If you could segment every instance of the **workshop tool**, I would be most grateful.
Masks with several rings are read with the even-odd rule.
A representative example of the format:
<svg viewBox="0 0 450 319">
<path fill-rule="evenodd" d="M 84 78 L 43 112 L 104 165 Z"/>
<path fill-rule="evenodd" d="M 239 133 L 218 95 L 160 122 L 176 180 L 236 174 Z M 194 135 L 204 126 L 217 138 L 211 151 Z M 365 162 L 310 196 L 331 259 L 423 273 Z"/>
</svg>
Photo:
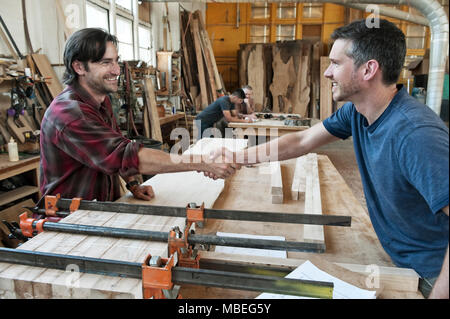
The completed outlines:
<svg viewBox="0 0 450 319">
<path fill-rule="evenodd" d="M 58 212 L 61 216 L 66 215 L 77 210 L 89 210 L 126 213 L 130 214 L 153 215 L 171 217 L 188 217 L 186 214 L 186 207 L 161 206 L 153 205 L 141 205 L 124 203 L 91 201 L 83 200 L 79 198 L 69 199 L 63 199 L 58 195 L 54 196 L 45 196 L 45 210 L 38 207 L 33 209 L 32 212 L 42 214 L 48 216 L 56 216 Z M 306 214 L 282 213 L 251 211 L 231 210 L 214 209 L 202 208 L 203 219 L 214 219 L 282 223 L 323 225 L 326 226 L 351 226 L 351 216 L 326 215 Z"/>
<path fill-rule="evenodd" d="M 317 252 L 322 250 L 321 245 L 313 242 L 297 242 L 277 240 L 273 240 L 241 238 L 211 235 L 200 235 L 190 232 L 190 226 L 189 221 L 184 233 L 179 229 L 174 229 L 169 232 L 165 232 L 118 228 L 88 225 L 50 222 L 45 219 L 38 219 L 28 218 L 26 213 L 20 214 L 20 228 L 5 221 L 3 222 L 11 232 L 11 235 L 19 235 L 15 238 L 24 240 L 24 237 L 32 237 L 44 231 L 51 231 L 67 233 L 98 236 L 162 242 L 168 242 L 174 246 L 171 250 L 172 252 L 178 249 L 181 251 L 184 249 L 191 250 L 194 245 L 213 245 L 252 248 L 304 252 Z"/>
<path fill-rule="evenodd" d="M 65 270 L 70 265 L 72 270 L 76 265 L 79 272 L 84 273 L 96 274 L 126 278 L 133 278 L 142 280 L 143 297 L 163 299 L 168 298 L 181 298 L 178 292 L 177 285 L 184 285 L 184 284 L 263 292 L 320 298 L 332 298 L 334 286 L 332 282 L 328 282 L 281 278 L 276 276 L 258 275 L 225 271 L 191 268 L 178 266 L 178 257 L 176 253 L 167 258 L 163 258 L 149 254 L 143 263 L 132 262 L 67 255 L 7 248 L 0 248 L 0 262 L 4 262 L 29 266 Z"/>
<path fill-rule="evenodd" d="M 34 142 L 38 138 L 39 132 L 38 130 L 33 130 L 32 126 L 25 117 L 25 112 L 28 107 L 27 98 L 31 96 L 33 92 L 32 84 L 27 81 L 27 77 L 19 77 L 15 82 L 15 86 L 11 89 L 10 94 L 11 105 L 7 112 L 7 124 L 8 126 L 20 143 L 24 143 L 28 141 Z"/>
</svg>

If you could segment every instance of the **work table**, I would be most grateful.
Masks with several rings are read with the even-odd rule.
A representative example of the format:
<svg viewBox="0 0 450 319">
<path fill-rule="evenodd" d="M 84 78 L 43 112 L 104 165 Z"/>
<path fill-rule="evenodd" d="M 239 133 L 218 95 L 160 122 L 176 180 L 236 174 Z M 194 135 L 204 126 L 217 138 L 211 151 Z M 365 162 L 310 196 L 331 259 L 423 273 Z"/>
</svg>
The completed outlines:
<svg viewBox="0 0 450 319">
<path fill-rule="evenodd" d="M 379 243 L 366 213 L 329 159 L 323 155 L 318 155 L 323 214 L 352 216 L 352 227 L 337 227 L 325 226 L 326 253 L 311 253 L 289 252 L 286 260 L 264 257 L 252 257 L 211 252 L 200 252 L 203 260 L 218 261 L 224 264 L 230 263 L 264 265 L 288 268 L 295 268 L 305 260 L 318 258 L 327 263 L 335 263 L 344 268 L 349 265 L 353 270 L 359 268 L 363 274 L 365 266 L 374 264 L 382 268 L 381 281 L 386 284 L 380 298 L 421 298 L 421 294 L 416 291 L 417 275 L 411 270 L 396 269 Z M 200 203 L 210 197 L 215 199 L 205 204 L 212 208 L 297 213 L 303 211 L 303 202 L 290 199 L 289 191 L 294 169 L 295 160 L 282 161 L 282 171 L 286 194 L 283 204 L 272 204 L 270 198 L 270 175 L 261 174 L 259 167 L 244 167 L 231 178 L 226 181 L 219 195 L 214 188 L 217 182 L 206 178 L 199 184 L 186 180 L 183 184 L 173 185 L 169 181 L 153 183 L 157 195 L 154 200 L 147 202 L 134 199 L 128 194 L 118 201 L 122 202 L 185 207 L 190 202 Z M 0 296 L 10 298 L 25 298 L 29 296 L 43 298 L 142 298 L 141 280 L 136 279 L 113 277 L 89 274 L 77 274 L 79 279 L 74 286 L 67 285 L 73 273 L 49 269 L 0 263 Z M 141 240 L 119 239 L 48 232 L 43 232 L 22 245 L 20 249 L 34 250 L 137 262 L 142 261 L 148 253 L 161 256 L 166 253 L 167 244 L 150 242 Z M 176 225 L 184 227 L 184 218 L 148 216 L 103 212 L 98 212 L 78 210 L 64 219 L 64 223 L 74 223 L 151 230 L 167 230 Z M 197 229 L 197 233 L 214 233 L 218 231 L 241 233 L 253 233 L 263 235 L 283 235 L 288 240 L 300 240 L 302 236 L 302 225 L 214 220 L 207 220 L 204 228 Z M 193 286 L 183 286 L 181 292 L 184 298 L 253 298 L 260 293 Z M 164 174 L 155 176 L 164 181 Z M 350 281 L 357 277 L 352 275 Z M 362 282 L 367 275 L 363 275 Z"/>
</svg>

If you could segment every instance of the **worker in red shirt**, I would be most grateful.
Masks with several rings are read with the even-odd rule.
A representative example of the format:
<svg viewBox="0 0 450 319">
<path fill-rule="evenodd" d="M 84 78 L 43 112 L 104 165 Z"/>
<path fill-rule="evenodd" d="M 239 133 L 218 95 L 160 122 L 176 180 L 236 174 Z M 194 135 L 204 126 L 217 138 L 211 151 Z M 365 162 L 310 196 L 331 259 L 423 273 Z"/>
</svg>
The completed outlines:
<svg viewBox="0 0 450 319">
<path fill-rule="evenodd" d="M 64 63 L 66 68 L 63 80 L 67 87 L 52 102 L 46 111 L 42 121 L 40 137 L 41 162 L 40 187 L 43 196 L 59 194 L 64 198 L 80 197 L 86 200 L 113 201 L 120 197 L 120 175 L 127 183 L 127 187 L 133 194 L 135 198 L 149 200 L 155 195 L 150 186 L 142 186 L 137 182 L 136 175 L 141 174 L 153 175 L 163 173 L 195 170 L 201 172 L 208 173 L 214 178 L 225 178 L 234 173 L 238 165 L 213 162 L 203 159 L 185 158 L 155 149 L 145 148 L 138 142 L 132 141 L 121 134 L 112 111 L 109 94 L 117 91 L 120 71 L 116 37 L 100 29 L 88 28 L 75 32 L 67 41 L 64 52 Z"/>
</svg>

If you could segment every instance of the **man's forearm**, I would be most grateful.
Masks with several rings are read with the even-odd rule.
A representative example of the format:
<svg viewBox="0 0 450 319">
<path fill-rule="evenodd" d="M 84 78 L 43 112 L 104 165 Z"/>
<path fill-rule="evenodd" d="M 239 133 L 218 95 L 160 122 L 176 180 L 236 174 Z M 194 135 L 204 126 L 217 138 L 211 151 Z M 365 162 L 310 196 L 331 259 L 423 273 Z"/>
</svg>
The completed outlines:
<svg viewBox="0 0 450 319">
<path fill-rule="evenodd" d="M 146 148 L 141 148 L 138 154 L 139 160 L 139 172 L 143 174 L 154 175 L 154 174 L 197 170 L 202 171 L 205 167 L 205 159 L 198 155 L 189 155 L 185 156 L 169 154 L 158 150 Z"/>
</svg>

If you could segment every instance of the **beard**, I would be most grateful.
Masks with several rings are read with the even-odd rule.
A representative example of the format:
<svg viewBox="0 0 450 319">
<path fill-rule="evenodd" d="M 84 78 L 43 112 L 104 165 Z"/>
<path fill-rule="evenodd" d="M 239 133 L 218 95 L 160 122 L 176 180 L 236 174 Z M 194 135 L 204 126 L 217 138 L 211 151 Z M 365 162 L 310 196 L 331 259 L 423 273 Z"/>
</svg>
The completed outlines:
<svg viewBox="0 0 450 319">
<path fill-rule="evenodd" d="M 352 71 L 351 78 L 351 79 L 345 83 L 342 83 L 336 82 L 336 88 L 332 95 L 333 96 L 333 100 L 337 102 L 340 101 L 349 101 L 349 98 L 354 95 L 360 91 L 360 84 L 357 79 L 356 77 L 356 73 Z"/>
<path fill-rule="evenodd" d="M 118 79 L 114 82 L 108 81 L 107 78 L 112 78 L 116 76 L 105 76 L 103 77 L 96 77 L 85 79 L 87 80 L 87 84 L 95 91 L 100 94 L 106 94 L 113 93 L 117 92 L 118 88 Z"/>
</svg>

